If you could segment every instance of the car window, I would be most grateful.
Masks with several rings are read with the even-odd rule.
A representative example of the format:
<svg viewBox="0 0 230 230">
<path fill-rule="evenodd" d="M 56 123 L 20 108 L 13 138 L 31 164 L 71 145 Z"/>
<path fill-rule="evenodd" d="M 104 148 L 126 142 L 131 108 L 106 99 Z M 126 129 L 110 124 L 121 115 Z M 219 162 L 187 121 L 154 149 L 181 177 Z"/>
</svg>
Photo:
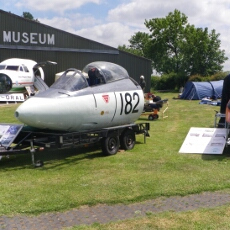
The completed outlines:
<svg viewBox="0 0 230 230">
<path fill-rule="evenodd" d="M 20 66 L 9 65 L 11 66 L 7 66 L 6 68 L 7 70 L 18 71 L 19 67 Z"/>
<path fill-rule="evenodd" d="M 28 66 L 22 65 L 24 69 L 25 72 L 29 72 L 28 68 L 26 67 Z"/>
</svg>

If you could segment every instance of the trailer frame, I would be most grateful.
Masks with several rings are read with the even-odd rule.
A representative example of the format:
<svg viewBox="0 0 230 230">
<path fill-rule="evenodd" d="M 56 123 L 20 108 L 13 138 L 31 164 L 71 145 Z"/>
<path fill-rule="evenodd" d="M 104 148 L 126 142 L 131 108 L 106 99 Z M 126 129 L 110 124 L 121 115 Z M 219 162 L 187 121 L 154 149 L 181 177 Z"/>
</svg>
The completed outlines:
<svg viewBox="0 0 230 230">
<path fill-rule="evenodd" d="M 42 160 L 35 161 L 35 157 L 34 153 L 40 150 L 63 149 L 74 148 L 86 145 L 92 145 L 101 141 L 102 150 L 105 155 L 112 155 L 116 154 L 121 144 L 122 147 L 126 150 L 132 149 L 135 144 L 135 135 L 142 134 L 144 135 L 144 143 L 146 143 L 146 137 L 149 137 L 150 123 L 134 123 L 125 125 L 103 128 L 104 129 L 82 132 L 63 132 L 50 130 L 46 130 L 34 129 L 30 127 L 26 126 L 22 128 L 9 145 L 3 146 L 0 141 L 0 156 L 5 156 L 31 153 L 32 164 L 37 167 L 43 166 L 44 164 Z"/>
</svg>

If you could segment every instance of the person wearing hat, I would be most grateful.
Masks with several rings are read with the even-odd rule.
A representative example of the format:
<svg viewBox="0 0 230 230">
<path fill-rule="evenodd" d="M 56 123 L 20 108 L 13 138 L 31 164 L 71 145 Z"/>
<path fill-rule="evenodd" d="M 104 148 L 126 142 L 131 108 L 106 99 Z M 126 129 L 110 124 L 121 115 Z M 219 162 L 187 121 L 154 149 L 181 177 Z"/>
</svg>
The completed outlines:
<svg viewBox="0 0 230 230">
<path fill-rule="evenodd" d="M 140 82 L 139 83 L 144 93 L 146 84 L 143 74 L 142 76 L 141 74 L 140 78 Z"/>
</svg>

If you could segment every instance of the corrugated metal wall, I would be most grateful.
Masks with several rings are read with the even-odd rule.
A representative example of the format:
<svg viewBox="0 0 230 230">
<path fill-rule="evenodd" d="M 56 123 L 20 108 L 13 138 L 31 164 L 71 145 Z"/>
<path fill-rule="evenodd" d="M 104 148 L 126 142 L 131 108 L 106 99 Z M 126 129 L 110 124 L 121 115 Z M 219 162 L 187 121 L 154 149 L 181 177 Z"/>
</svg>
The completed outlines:
<svg viewBox="0 0 230 230">
<path fill-rule="evenodd" d="M 124 67 L 135 80 L 139 82 L 140 75 L 144 75 L 147 83 L 146 92 L 150 91 L 151 64 L 150 60 L 133 55 L 126 52 L 120 51 L 117 49 L 94 41 L 53 28 L 40 23 L 25 19 L 16 15 L 0 10 L 0 62 L 8 58 L 22 58 L 31 59 L 39 62 L 48 60 L 57 62 L 57 66 L 48 66 L 44 67 L 45 75 L 45 80 L 49 86 L 54 82 L 54 78 L 56 73 L 63 71 L 69 68 L 76 68 L 81 70 L 88 63 L 95 61 L 107 61 L 119 64 Z"/>
</svg>

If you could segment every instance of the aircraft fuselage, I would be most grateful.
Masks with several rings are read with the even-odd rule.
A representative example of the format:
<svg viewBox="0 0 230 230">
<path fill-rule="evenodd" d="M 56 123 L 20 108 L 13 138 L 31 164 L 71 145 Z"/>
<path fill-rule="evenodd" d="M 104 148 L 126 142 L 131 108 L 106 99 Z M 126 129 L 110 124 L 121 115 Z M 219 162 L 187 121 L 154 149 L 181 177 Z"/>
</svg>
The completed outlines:
<svg viewBox="0 0 230 230">
<path fill-rule="evenodd" d="M 30 126 L 38 128 L 45 129 L 68 131 L 78 131 L 97 130 L 103 128 L 125 124 L 129 124 L 135 122 L 139 117 L 143 111 L 144 103 L 144 96 L 141 87 L 133 80 L 126 76 L 122 77 L 119 79 L 110 79 L 111 76 L 104 77 L 103 82 L 98 82 L 98 84 L 90 85 L 89 80 L 86 76 L 79 71 L 76 70 L 75 74 L 71 75 L 74 70 L 68 71 L 60 78 L 59 82 L 55 83 L 49 89 L 30 98 L 21 105 L 16 111 L 16 117 L 22 122 Z M 96 62 L 90 65 L 97 67 L 101 72 L 108 75 L 100 65 Z M 124 68 L 118 66 L 118 73 L 121 70 Z M 78 82 L 75 86 L 73 78 Z M 109 63 L 108 66 L 109 68 L 112 63 Z M 65 82 L 66 86 L 63 84 L 58 84 Z M 128 73 L 124 71 L 124 75 Z"/>
</svg>

